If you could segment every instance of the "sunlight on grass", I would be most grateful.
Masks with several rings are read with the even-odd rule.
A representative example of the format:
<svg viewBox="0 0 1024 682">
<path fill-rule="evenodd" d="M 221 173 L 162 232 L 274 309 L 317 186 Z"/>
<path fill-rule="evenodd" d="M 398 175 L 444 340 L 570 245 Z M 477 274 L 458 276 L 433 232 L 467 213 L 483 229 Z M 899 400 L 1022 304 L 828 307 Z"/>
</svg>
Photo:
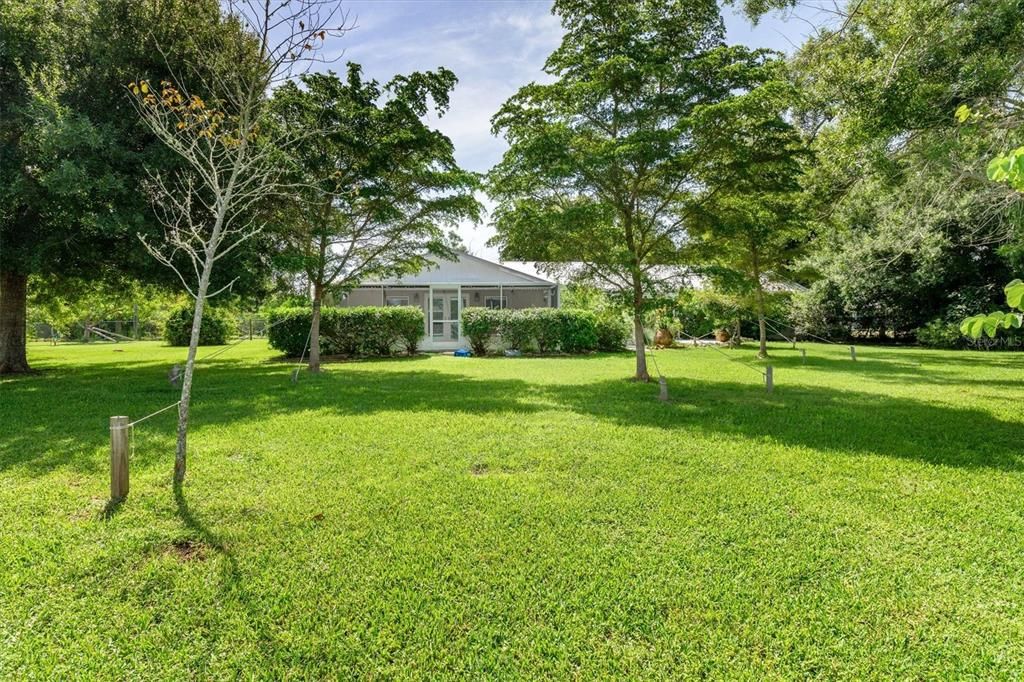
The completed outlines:
<svg viewBox="0 0 1024 682">
<path fill-rule="evenodd" d="M 115 678 L 260 675 L 271 677 L 541 677 L 823 676 L 834 677 L 1015 676 L 1024 672 L 1024 555 L 1020 554 L 1024 389 L 1018 356 L 864 347 L 852 363 L 845 348 L 809 345 L 807 364 L 785 347 L 772 348 L 776 390 L 768 396 L 757 372 L 704 348 L 657 352 L 672 401 L 659 403 L 656 385 L 632 384 L 629 354 L 570 358 L 459 358 L 436 356 L 327 365 L 324 375 L 298 375 L 258 342 L 246 342 L 197 371 L 188 479 L 182 491 L 172 489 L 174 411 L 136 427 L 129 499 L 106 521 L 109 415 L 142 416 L 178 399 L 166 373 L 182 351 L 151 343 L 31 348 L 36 375 L 0 384 L 0 676 Z M 728 353 L 753 364 L 753 348 Z"/>
</svg>

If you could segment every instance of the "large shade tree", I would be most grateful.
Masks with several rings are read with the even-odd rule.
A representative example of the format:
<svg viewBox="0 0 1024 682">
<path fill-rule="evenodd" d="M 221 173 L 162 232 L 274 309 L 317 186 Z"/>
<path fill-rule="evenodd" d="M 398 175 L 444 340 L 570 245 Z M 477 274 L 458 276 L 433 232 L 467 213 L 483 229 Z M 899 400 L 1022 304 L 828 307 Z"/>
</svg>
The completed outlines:
<svg viewBox="0 0 1024 682">
<path fill-rule="evenodd" d="M 561 44 L 544 65 L 553 82 L 527 85 L 505 103 L 493 119 L 494 131 L 506 137 L 511 147 L 489 175 L 489 191 L 498 202 L 494 217 L 497 244 L 505 258 L 539 261 L 547 271 L 567 271 L 572 277 L 588 280 L 615 294 L 632 313 L 636 351 L 636 380 L 648 381 L 643 322 L 645 313 L 663 291 L 678 284 L 685 268 L 691 216 L 716 191 L 716 142 L 697 135 L 699 122 L 713 116 L 716 107 L 726 107 L 772 78 L 775 71 L 771 54 L 724 45 L 725 30 L 714 0 L 556 0 L 554 7 L 565 31 Z"/>
<path fill-rule="evenodd" d="M 472 193 L 479 183 L 475 175 L 457 167 L 451 140 L 423 120 L 430 112 L 443 116 L 449 106 L 449 95 L 457 80 L 448 69 L 397 76 L 385 84 L 363 78 L 360 65 L 349 64 L 345 81 L 332 73 L 306 75 L 300 84 L 289 83 L 276 90 L 273 105 L 278 125 L 296 132 L 318 130 L 316 137 L 302 137 L 288 152 L 296 194 L 281 209 L 278 220 L 282 264 L 303 275 L 311 288 L 312 302 L 309 367 L 314 373 L 320 370 L 320 310 L 326 293 L 342 294 L 366 278 L 398 276 L 423 269 L 433 257 L 450 257 L 457 238 L 447 230 L 463 220 L 479 220 L 480 207 Z"/>
<path fill-rule="evenodd" d="M 131 79 L 148 78 L 156 82 L 200 60 L 205 45 L 217 35 L 237 29 L 223 20 L 217 0 L 171 0 L 155 3 L 126 0 L 22 0 L 0 3 L 0 314 L 0 373 L 27 371 L 28 365 L 25 349 L 26 299 L 30 275 L 43 275 L 37 282 L 60 282 L 61 277 L 96 279 L 111 273 L 168 285 L 170 277 L 147 256 L 135 235 L 161 233 L 143 194 L 150 172 L 168 172 L 180 167 L 180 160 L 165 152 L 135 114 L 125 86 Z M 242 275 L 239 285 L 249 283 L 266 262 L 255 250 L 242 253 L 222 274 L 227 279 Z"/>
<path fill-rule="evenodd" d="M 984 171 L 990 157 L 1012 146 L 1020 118 L 1024 48 L 1024 4 L 1019 0 L 977 0 L 969 3 L 940 0 L 848 0 L 834 4 L 834 11 L 813 14 L 820 25 L 794 55 L 791 66 L 804 103 L 800 121 L 811 136 L 819 162 L 809 175 L 808 184 L 817 200 L 818 240 L 810 259 L 823 278 L 811 297 L 821 303 L 836 302 L 857 329 L 906 336 L 929 321 L 952 322 L 971 310 L 1001 302 L 1003 284 L 1024 255 L 1020 196 L 1004 186 L 986 182 Z M 752 16 L 797 4 L 791 0 L 750 0 L 742 3 Z"/>
</svg>

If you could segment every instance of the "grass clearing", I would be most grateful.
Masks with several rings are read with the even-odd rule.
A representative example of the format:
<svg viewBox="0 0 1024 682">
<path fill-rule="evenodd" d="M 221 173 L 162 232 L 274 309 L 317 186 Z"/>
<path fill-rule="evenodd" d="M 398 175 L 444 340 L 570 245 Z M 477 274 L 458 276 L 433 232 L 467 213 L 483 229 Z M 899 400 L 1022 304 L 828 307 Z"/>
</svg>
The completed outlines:
<svg viewBox="0 0 1024 682">
<path fill-rule="evenodd" d="M 0 678 L 348 677 L 848 677 L 1019 677 L 1024 674 L 1024 513 L 1024 376 L 1019 355 L 861 347 L 855 364 L 844 347 L 808 345 L 808 364 L 786 347 L 773 347 L 776 391 L 768 396 L 755 372 L 708 349 L 660 350 L 657 363 L 669 378 L 670 404 L 657 402 L 657 386 L 632 384 L 629 354 L 570 358 L 465 359 L 439 356 L 327 365 L 321 377 L 302 373 L 297 384 L 261 341 L 245 342 L 197 370 L 187 480 L 182 490 L 173 490 L 174 413 L 162 414 L 136 427 L 129 499 L 105 519 L 110 415 L 142 416 L 178 399 L 166 375 L 183 351 L 151 343 L 30 348 L 37 375 L 0 382 Z M 729 351 L 752 363 L 755 350 Z"/>
</svg>

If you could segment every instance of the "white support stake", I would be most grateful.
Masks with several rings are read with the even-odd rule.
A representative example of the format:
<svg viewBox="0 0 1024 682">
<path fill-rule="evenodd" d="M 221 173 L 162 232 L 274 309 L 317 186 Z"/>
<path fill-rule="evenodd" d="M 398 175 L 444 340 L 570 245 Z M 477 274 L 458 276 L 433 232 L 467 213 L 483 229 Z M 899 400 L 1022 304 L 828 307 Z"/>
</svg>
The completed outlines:
<svg viewBox="0 0 1024 682">
<path fill-rule="evenodd" d="M 806 364 L 806 350 L 801 348 L 802 364 Z"/>
<path fill-rule="evenodd" d="M 667 380 L 663 377 L 659 377 L 659 386 L 660 390 L 659 395 L 659 400 L 666 403 L 669 399 L 667 385 Z"/>
<path fill-rule="evenodd" d="M 849 348 L 852 361 L 856 361 L 857 359 L 855 347 L 851 345 Z"/>
</svg>

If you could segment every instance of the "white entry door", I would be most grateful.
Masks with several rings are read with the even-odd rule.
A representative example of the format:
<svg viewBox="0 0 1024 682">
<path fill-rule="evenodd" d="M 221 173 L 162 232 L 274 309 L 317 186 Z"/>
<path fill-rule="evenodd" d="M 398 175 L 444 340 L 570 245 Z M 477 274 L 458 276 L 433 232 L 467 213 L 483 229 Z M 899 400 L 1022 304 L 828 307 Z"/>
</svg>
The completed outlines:
<svg viewBox="0 0 1024 682">
<path fill-rule="evenodd" d="M 450 290 L 432 290 L 431 295 L 431 340 L 434 345 L 442 344 L 446 345 L 458 343 L 460 335 L 459 325 L 460 311 L 459 290 L 452 289 Z"/>
</svg>

